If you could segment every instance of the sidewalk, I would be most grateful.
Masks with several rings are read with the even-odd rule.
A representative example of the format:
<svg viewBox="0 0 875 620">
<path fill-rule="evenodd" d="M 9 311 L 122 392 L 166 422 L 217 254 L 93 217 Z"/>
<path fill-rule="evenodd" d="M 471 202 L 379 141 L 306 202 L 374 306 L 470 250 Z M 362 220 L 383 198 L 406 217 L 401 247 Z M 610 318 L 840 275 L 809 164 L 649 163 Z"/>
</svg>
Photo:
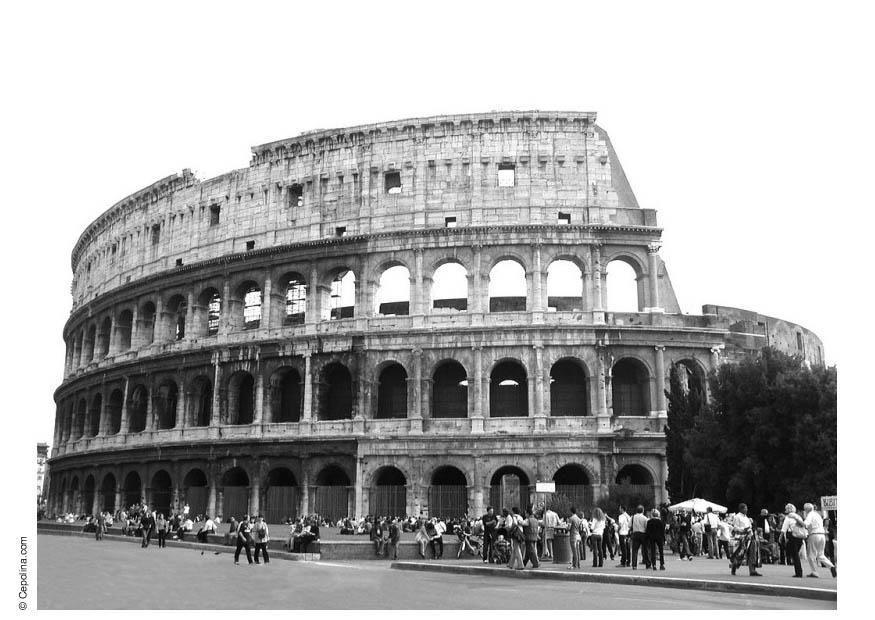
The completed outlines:
<svg viewBox="0 0 875 620">
<path fill-rule="evenodd" d="M 823 600 L 837 600 L 837 580 L 831 576 L 828 569 L 820 569 L 820 578 L 793 578 L 793 566 L 775 565 L 765 565 L 758 570 L 764 577 L 749 577 L 747 566 L 742 566 L 735 577 L 731 575 L 727 560 L 710 560 L 705 557 L 691 561 L 679 560 L 675 555 L 666 556 L 666 571 L 647 570 L 641 565 L 635 571 L 630 568 L 616 568 L 617 561 L 609 561 L 601 568 L 595 568 L 581 560 L 581 569 L 571 570 L 567 564 L 542 563 L 538 569 L 528 568 L 522 571 L 513 571 L 503 566 L 482 563 L 479 559 L 402 562 L 393 563 L 392 568 L 402 570 L 419 570 L 534 579 L 549 579 L 663 587 L 684 588 L 763 595 L 790 596 Z"/>
</svg>

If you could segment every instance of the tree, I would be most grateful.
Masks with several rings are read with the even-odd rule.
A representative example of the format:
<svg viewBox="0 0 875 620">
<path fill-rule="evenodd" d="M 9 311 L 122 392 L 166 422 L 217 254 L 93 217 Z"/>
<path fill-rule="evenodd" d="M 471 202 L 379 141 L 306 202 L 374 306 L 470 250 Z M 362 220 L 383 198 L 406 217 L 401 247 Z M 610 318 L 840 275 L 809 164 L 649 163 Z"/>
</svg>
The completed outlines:
<svg viewBox="0 0 875 620">
<path fill-rule="evenodd" d="M 668 472 L 666 487 L 671 502 L 675 503 L 693 497 L 696 490 L 696 478 L 689 459 L 688 448 L 689 437 L 695 426 L 696 419 L 702 412 L 705 403 L 700 389 L 690 389 L 689 382 L 682 382 L 681 371 L 686 371 L 677 365 L 673 365 L 670 370 L 670 390 L 665 393 L 668 400 L 667 423 L 664 430 L 666 437 L 666 453 Z"/>
</svg>

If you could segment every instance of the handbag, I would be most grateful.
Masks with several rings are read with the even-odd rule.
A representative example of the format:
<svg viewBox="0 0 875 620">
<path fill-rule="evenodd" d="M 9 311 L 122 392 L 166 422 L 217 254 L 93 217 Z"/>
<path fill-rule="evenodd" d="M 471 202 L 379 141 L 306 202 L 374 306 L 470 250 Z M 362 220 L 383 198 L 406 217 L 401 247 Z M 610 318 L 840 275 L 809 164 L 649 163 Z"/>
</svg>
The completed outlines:
<svg viewBox="0 0 875 620">
<path fill-rule="evenodd" d="M 794 538 L 803 539 L 803 540 L 808 538 L 809 533 L 806 527 L 798 524 L 793 524 L 790 529 L 792 534 Z"/>
</svg>

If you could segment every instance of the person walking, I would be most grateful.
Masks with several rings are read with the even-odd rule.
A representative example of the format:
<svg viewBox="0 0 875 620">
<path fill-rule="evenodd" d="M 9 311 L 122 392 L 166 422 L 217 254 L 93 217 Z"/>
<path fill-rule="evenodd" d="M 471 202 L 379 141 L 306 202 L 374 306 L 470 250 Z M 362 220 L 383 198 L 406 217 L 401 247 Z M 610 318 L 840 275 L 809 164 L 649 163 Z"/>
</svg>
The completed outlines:
<svg viewBox="0 0 875 620">
<path fill-rule="evenodd" d="M 417 532 L 415 536 L 415 540 L 419 546 L 419 554 L 422 559 L 426 559 L 425 552 L 426 548 L 429 543 L 430 539 L 428 532 L 427 522 L 422 516 L 419 519 Z"/>
<path fill-rule="evenodd" d="M 632 520 L 631 516 L 626 511 L 623 505 L 619 506 L 620 513 L 617 520 L 618 526 L 619 549 L 621 562 L 617 567 L 628 567 L 631 565 L 630 550 L 630 539 Z"/>
<path fill-rule="evenodd" d="M 559 517 L 557 513 L 550 508 L 546 508 L 544 515 L 544 533 L 545 557 L 549 559 L 553 559 L 553 544 L 555 528 L 559 525 Z"/>
<path fill-rule="evenodd" d="M 746 558 L 750 576 L 763 576 L 756 570 L 759 563 L 759 546 L 752 521 L 747 515 L 747 505 L 741 502 L 733 520 L 733 533 L 740 536 L 739 544 L 730 558 L 731 575 L 735 575 L 737 570 Z"/>
<path fill-rule="evenodd" d="M 718 556 L 718 541 L 719 519 L 713 511 L 711 506 L 708 506 L 704 519 L 704 532 L 706 537 L 708 548 L 708 558 L 713 559 Z"/>
<path fill-rule="evenodd" d="M 568 520 L 569 526 L 569 543 L 571 548 L 572 558 L 572 563 L 570 568 L 575 569 L 580 569 L 580 553 L 581 531 L 582 522 L 580 518 L 577 514 L 577 510 L 575 506 L 570 507 L 571 515 Z"/>
<path fill-rule="evenodd" d="M 496 530 L 498 519 L 494 512 L 493 506 L 488 506 L 486 514 L 482 516 L 483 532 L 483 563 L 493 563 L 493 551 L 496 534 Z"/>
<path fill-rule="evenodd" d="M 808 561 L 812 572 L 807 576 L 817 578 L 819 577 L 817 570 L 820 563 L 831 569 L 832 577 L 836 577 L 836 568 L 832 561 L 825 555 L 826 535 L 826 531 L 823 523 L 823 519 L 812 503 L 805 503 L 803 509 L 805 517 L 803 521 L 805 526 L 808 530 L 808 537 L 806 543 Z"/>
<path fill-rule="evenodd" d="M 197 532 L 196 536 L 197 542 L 206 543 L 207 541 L 207 536 L 210 534 L 215 534 L 217 530 L 216 525 L 214 520 L 208 516 L 204 524 L 201 529 Z"/>
<path fill-rule="evenodd" d="M 632 546 L 631 557 L 633 570 L 637 569 L 638 550 L 641 549 L 642 559 L 646 568 L 650 568 L 650 563 L 646 543 L 646 529 L 648 520 L 644 513 L 644 507 L 640 505 L 636 508 L 636 512 L 632 519 Z"/>
<path fill-rule="evenodd" d="M 155 524 L 155 518 L 147 509 L 143 514 L 140 521 L 142 539 L 141 540 L 141 548 L 147 548 L 151 540 Z"/>
<path fill-rule="evenodd" d="M 539 521 L 534 515 L 532 507 L 529 507 L 527 511 L 527 517 L 524 523 L 525 549 L 525 553 L 523 559 L 523 566 L 525 567 L 527 563 L 531 562 L 533 568 L 537 569 L 540 565 L 537 549 L 537 543 L 539 539 L 540 529 L 540 525 Z"/>
<path fill-rule="evenodd" d="M 370 532 L 370 539 L 374 546 L 375 557 L 381 557 L 383 554 L 383 524 L 380 518 L 376 519 L 373 527 Z"/>
<path fill-rule="evenodd" d="M 235 565 L 239 565 L 240 552 L 245 549 L 247 559 L 250 566 L 253 562 L 251 552 L 251 528 L 248 514 L 246 514 L 237 527 L 236 546 L 234 557 L 234 561 Z"/>
<path fill-rule="evenodd" d="M 660 570 L 665 570 L 664 557 L 665 525 L 661 518 L 660 511 L 654 508 L 651 512 L 651 518 L 647 521 L 646 528 L 646 545 L 650 563 L 650 568 L 656 571 L 656 565 L 657 551 L 659 558 Z"/>
<path fill-rule="evenodd" d="M 692 525 L 692 516 L 688 513 L 681 513 L 678 517 L 678 547 L 679 559 L 683 560 L 686 557 L 689 561 L 693 561 L 693 553 L 691 547 Z"/>
<path fill-rule="evenodd" d="M 593 553 L 592 567 L 602 567 L 604 559 L 603 538 L 606 525 L 606 519 L 603 511 L 597 506 L 593 511 L 593 515 L 589 525 L 591 546 Z"/>
<path fill-rule="evenodd" d="M 163 513 L 159 513 L 156 519 L 155 527 L 157 535 L 158 545 L 159 548 L 166 548 L 166 538 L 168 526 L 168 522 Z"/>
<path fill-rule="evenodd" d="M 254 528 L 254 538 L 255 542 L 254 563 L 260 565 L 260 553 L 264 558 L 264 564 L 269 564 L 269 556 L 267 546 L 269 542 L 269 532 L 268 527 L 264 519 L 263 515 L 258 515 L 256 521 Z"/>
<path fill-rule="evenodd" d="M 803 571 L 801 561 L 801 552 L 806 540 L 808 536 L 808 531 L 804 524 L 804 520 L 797 514 L 795 505 L 791 503 L 785 504 L 785 517 L 782 523 L 780 538 L 784 540 L 786 552 L 787 560 L 792 562 L 794 567 L 794 578 L 803 578 Z"/>
<path fill-rule="evenodd" d="M 389 522 L 388 529 L 388 534 L 387 551 L 386 556 L 394 560 L 398 560 L 397 550 L 400 539 L 401 529 L 398 524 L 398 518 L 394 518 Z"/>
<path fill-rule="evenodd" d="M 718 559 L 729 558 L 731 553 L 730 546 L 729 546 L 732 536 L 732 526 L 726 521 L 725 517 L 720 517 L 718 520 L 718 554 Z"/>
<path fill-rule="evenodd" d="M 522 570 L 524 569 L 522 549 L 525 545 L 524 521 L 521 515 L 518 507 L 513 507 L 506 520 L 506 527 L 511 543 L 511 553 L 510 560 L 507 566 L 509 569 Z"/>
<path fill-rule="evenodd" d="M 95 535 L 96 541 L 102 541 L 107 528 L 106 521 L 106 513 L 100 512 L 97 519 L 97 523 Z"/>
<path fill-rule="evenodd" d="M 605 526 L 602 541 L 602 556 L 603 560 L 609 555 L 611 561 L 614 561 L 615 551 L 616 521 L 611 517 L 605 513 Z"/>
</svg>

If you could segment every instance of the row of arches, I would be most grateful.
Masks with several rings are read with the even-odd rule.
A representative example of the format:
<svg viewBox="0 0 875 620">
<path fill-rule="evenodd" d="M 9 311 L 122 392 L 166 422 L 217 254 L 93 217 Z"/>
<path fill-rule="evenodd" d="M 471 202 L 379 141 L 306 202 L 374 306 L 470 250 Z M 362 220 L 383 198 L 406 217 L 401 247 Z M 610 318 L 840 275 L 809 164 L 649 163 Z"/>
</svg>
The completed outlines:
<svg viewBox="0 0 875 620">
<path fill-rule="evenodd" d="M 355 488 L 348 474 L 337 464 L 329 464 L 321 469 L 305 490 L 289 467 L 274 467 L 258 480 L 253 480 L 244 468 L 237 466 L 227 469 L 212 482 L 202 468 L 190 468 L 175 486 L 169 471 L 160 469 L 144 480 L 137 471 L 131 471 L 119 480 L 111 471 L 99 479 L 93 474 L 86 475 L 81 483 L 78 475 L 64 476 L 53 491 L 54 511 L 84 514 L 102 511 L 114 512 L 135 504 L 146 503 L 156 511 L 169 515 L 187 505 L 191 515 L 237 517 L 257 511 L 264 514 L 269 523 L 280 523 L 303 512 L 315 512 L 334 520 L 353 514 Z M 462 469 L 449 464 L 438 466 L 420 483 L 424 488 L 430 515 L 459 516 L 469 512 L 469 490 L 473 483 Z M 413 481 L 398 467 L 387 465 L 378 468 L 369 478 L 367 511 L 375 515 L 404 515 L 410 512 L 409 490 Z M 508 465 L 499 468 L 490 476 L 487 491 L 489 504 L 498 508 L 523 507 L 530 502 L 534 488 L 530 476 L 518 466 Z M 594 505 L 593 482 L 585 467 L 570 462 L 558 468 L 551 476 L 557 491 L 581 507 Z M 632 484 L 645 489 L 654 485 L 653 475 L 644 466 L 634 464 L 621 467 L 613 481 L 618 484 Z"/>
<path fill-rule="evenodd" d="M 267 324 L 275 327 L 300 325 L 308 321 L 308 312 L 315 313 L 319 320 L 334 320 L 350 318 L 357 314 L 398 316 L 419 312 L 468 311 L 470 271 L 457 258 L 439 262 L 430 277 L 422 279 L 422 287 L 428 290 L 428 305 L 414 310 L 410 304 L 417 295 L 417 282 L 406 265 L 396 262 L 387 263 L 376 279 L 372 308 L 363 312 L 355 307 L 363 302 L 358 296 L 356 273 L 346 266 L 332 269 L 326 286 L 313 286 L 303 274 L 293 271 L 282 274 L 275 283 L 247 277 L 232 287 L 217 283 L 207 283 L 197 292 L 170 291 L 165 297 L 145 300 L 94 321 L 67 338 L 67 372 L 104 358 L 155 343 L 214 336 L 221 331 L 229 332 L 259 328 Z M 514 257 L 497 260 L 488 273 L 486 312 L 531 311 L 537 305 L 530 279 L 522 262 Z M 641 267 L 624 256 L 608 263 L 601 288 L 602 304 L 607 310 L 636 312 L 644 309 L 645 301 Z M 571 258 L 558 258 L 547 267 L 545 311 L 582 311 L 586 304 L 583 263 Z M 271 303 L 267 305 L 265 295 L 269 295 Z"/>
</svg>

